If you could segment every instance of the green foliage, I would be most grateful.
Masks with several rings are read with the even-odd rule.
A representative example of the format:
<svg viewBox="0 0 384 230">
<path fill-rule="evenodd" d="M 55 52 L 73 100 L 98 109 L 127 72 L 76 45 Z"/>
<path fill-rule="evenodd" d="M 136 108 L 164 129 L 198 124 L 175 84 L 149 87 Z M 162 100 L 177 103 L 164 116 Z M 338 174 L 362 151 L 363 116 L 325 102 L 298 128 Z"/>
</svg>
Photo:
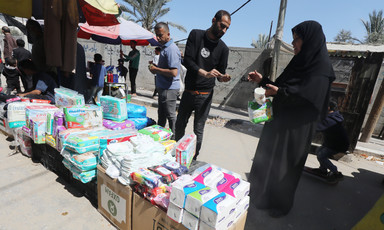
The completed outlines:
<svg viewBox="0 0 384 230">
<path fill-rule="evenodd" d="M 256 42 L 253 38 L 252 41 L 251 46 L 253 46 L 255 48 L 262 49 L 266 48 L 267 45 L 269 41 L 268 40 L 268 36 L 265 34 L 260 34 L 258 35 L 258 39 Z"/>
<path fill-rule="evenodd" d="M 362 18 L 361 20 L 367 32 L 367 36 L 365 38 L 365 43 L 372 44 L 384 44 L 384 24 L 383 11 L 381 10 L 377 12 L 374 10 L 371 15 L 370 13 L 369 16 L 369 20 L 365 21 Z"/>
<path fill-rule="evenodd" d="M 167 14 L 171 9 L 165 5 L 172 0 L 122 0 L 129 5 L 121 5 L 120 7 L 122 11 L 126 12 L 134 18 L 136 23 L 141 23 L 142 26 L 148 30 L 153 32 L 155 27 L 156 23 L 161 21 L 160 18 Z M 170 22 L 165 22 L 170 25 L 186 33 L 186 29 L 183 26 Z"/>
</svg>

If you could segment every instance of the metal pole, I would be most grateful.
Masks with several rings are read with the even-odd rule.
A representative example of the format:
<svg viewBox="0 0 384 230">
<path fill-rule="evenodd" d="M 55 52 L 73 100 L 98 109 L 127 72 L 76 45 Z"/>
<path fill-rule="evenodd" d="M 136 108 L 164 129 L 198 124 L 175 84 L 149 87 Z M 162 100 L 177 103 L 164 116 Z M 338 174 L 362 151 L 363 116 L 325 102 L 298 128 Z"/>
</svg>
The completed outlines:
<svg viewBox="0 0 384 230">
<path fill-rule="evenodd" d="M 273 56 L 271 68 L 271 75 L 270 79 L 273 81 L 276 79 L 278 63 L 279 54 L 280 52 L 280 48 L 282 41 L 284 24 L 285 20 L 285 16 L 287 4 L 287 0 L 281 0 L 279 14 L 278 20 L 275 37 L 275 42 Z"/>
</svg>

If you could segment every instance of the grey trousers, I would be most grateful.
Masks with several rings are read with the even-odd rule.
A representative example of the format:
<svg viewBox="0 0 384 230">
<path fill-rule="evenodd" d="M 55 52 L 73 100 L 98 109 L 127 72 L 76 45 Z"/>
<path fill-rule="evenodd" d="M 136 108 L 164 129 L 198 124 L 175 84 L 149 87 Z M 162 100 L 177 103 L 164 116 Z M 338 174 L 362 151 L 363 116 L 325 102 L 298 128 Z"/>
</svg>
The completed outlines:
<svg viewBox="0 0 384 230">
<path fill-rule="evenodd" d="M 158 125 L 165 127 L 166 123 L 168 119 L 169 127 L 174 135 L 175 133 L 176 113 L 176 107 L 177 97 L 179 90 L 180 89 L 167 89 L 169 90 L 162 89 L 158 89 Z M 171 139 L 175 139 L 173 134 Z"/>
</svg>

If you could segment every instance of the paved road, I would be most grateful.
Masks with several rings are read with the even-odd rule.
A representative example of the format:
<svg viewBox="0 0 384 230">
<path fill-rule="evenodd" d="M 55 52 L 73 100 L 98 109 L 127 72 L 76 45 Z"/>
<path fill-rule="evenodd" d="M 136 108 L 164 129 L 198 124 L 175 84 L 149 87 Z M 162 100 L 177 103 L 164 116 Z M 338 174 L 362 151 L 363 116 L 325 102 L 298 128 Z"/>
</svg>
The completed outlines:
<svg viewBox="0 0 384 230">
<path fill-rule="evenodd" d="M 33 163 L 30 159 L 19 154 L 8 156 L 11 151 L 8 147 L 9 143 L 4 135 L 0 134 L 0 230 L 12 229 L 115 229 L 96 209 L 90 202 L 53 173 L 45 169 L 42 165 Z M 352 162 L 335 162 L 345 176 L 345 180 L 334 187 L 303 174 L 297 191 L 295 204 L 289 216 L 278 219 L 271 219 L 266 213 L 255 210 L 250 207 L 246 229 L 274 229 L 322 229 L 349 229 L 361 219 L 383 193 L 384 187 L 380 182 L 384 177 L 384 167 L 370 161 L 351 155 Z M 204 139 L 199 160 L 215 164 L 241 174 L 245 178 L 249 172 L 254 154 L 262 128 L 261 125 L 248 125 L 240 119 L 228 121 L 220 119 L 210 119 L 206 127 Z M 307 162 L 307 166 L 317 166 L 317 159 L 311 154 Z M 157 108 L 147 107 L 149 117 L 156 119 Z M 191 123 L 187 128 L 187 132 L 192 132 Z"/>
</svg>

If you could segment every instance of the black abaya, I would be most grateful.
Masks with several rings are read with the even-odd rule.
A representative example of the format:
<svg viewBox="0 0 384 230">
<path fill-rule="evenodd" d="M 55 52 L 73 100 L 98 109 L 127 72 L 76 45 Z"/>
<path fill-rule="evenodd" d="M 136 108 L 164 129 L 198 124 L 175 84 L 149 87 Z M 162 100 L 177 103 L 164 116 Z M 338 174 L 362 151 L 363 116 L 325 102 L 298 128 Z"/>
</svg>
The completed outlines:
<svg viewBox="0 0 384 230">
<path fill-rule="evenodd" d="M 321 25 L 313 21 L 307 21 L 298 25 L 291 30 L 303 39 L 302 49 L 292 60 L 276 82 L 272 82 L 265 78 L 260 83 L 261 87 L 267 84 L 277 85 L 279 89 L 273 100 L 272 104 L 274 119 L 265 124 L 255 155 L 249 178 L 251 185 L 250 197 L 251 203 L 260 209 L 276 210 L 283 214 L 288 213 L 293 204 L 295 192 L 309 151 L 312 138 L 319 120 L 328 104 L 330 85 L 334 78 L 334 74 L 329 59 L 325 43 L 325 37 L 322 31 Z"/>
</svg>

